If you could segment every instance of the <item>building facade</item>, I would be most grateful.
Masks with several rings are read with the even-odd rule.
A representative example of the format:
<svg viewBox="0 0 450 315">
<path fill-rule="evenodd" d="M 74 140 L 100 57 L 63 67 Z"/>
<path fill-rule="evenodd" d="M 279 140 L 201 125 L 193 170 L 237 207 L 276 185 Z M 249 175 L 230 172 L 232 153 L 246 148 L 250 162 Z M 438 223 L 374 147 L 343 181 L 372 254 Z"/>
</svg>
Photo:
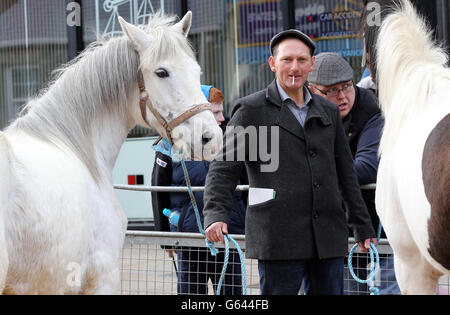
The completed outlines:
<svg viewBox="0 0 450 315">
<path fill-rule="evenodd" d="M 181 16 L 190 9 L 193 13 L 193 24 L 189 35 L 203 72 L 200 82 L 220 88 L 225 94 L 225 112 L 229 115 L 234 100 L 263 88 L 274 79 L 267 62 L 269 55 L 268 44 L 272 36 L 283 29 L 298 28 L 312 37 L 317 45 L 317 53 L 327 51 L 338 52 L 347 59 L 355 70 L 355 81 L 359 80 L 364 70 L 361 66 L 363 42 L 356 36 L 362 1 L 358 0 L 75 0 L 0 0 L 0 129 L 5 128 L 18 114 L 22 106 L 52 81 L 52 71 L 70 60 L 87 45 L 101 38 L 121 35 L 120 26 L 117 19 L 118 15 L 135 24 L 144 24 L 150 14 L 160 11 Z M 449 5 L 447 0 L 415 0 L 416 4 L 428 18 L 438 39 L 447 44 L 449 34 Z M 133 137 L 149 135 L 153 131 L 137 128 L 129 134 Z"/>
</svg>

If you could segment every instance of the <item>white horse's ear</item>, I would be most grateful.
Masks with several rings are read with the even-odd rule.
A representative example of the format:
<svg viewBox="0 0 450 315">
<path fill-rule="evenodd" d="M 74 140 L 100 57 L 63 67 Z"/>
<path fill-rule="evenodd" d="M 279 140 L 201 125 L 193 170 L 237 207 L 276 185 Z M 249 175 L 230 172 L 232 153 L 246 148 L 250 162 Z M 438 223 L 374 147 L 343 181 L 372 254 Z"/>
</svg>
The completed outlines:
<svg viewBox="0 0 450 315">
<path fill-rule="evenodd" d="M 192 24 L 192 12 L 190 11 L 188 11 L 185 15 L 179 22 L 174 25 L 172 27 L 181 33 L 186 37 L 187 37 Z"/>
<path fill-rule="evenodd" d="M 120 16 L 119 15 L 118 19 L 122 29 L 124 33 L 128 38 L 135 48 L 136 50 L 140 51 L 144 50 L 150 45 L 151 41 L 151 37 L 138 27 L 129 23 L 128 23 Z"/>
</svg>

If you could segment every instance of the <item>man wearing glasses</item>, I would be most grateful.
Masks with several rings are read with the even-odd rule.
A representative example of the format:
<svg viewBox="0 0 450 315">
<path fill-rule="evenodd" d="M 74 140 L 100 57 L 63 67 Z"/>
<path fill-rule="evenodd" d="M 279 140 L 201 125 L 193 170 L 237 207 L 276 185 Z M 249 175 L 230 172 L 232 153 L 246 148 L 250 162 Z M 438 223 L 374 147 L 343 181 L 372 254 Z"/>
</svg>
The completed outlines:
<svg viewBox="0 0 450 315">
<path fill-rule="evenodd" d="M 322 96 L 334 103 L 339 107 L 341 118 L 354 160 L 354 164 L 359 183 L 363 185 L 376 182 L 378 164 L 379 160 L 377 154 L 383 126 L 383 119 L 374 94 L 369 90 L 361 88 L 353 84 L 353 70 L 346 60 L 337 53 L 321 53 L 316 56 L 316 64 L 308 79 L 310 90 L 314 93 Z M 362 191 L 363 198 L 369 211 L 374 229 L 377 230 L 379 220 L 375 208 L 375 189 L 365 190 Z M 367 285 L 352 282 L 347 290 L 351 293 L 367 291 Z M 358 277 L 365 279 L 366 277 L 363 262 L 358 261 Z"/>
<path fill-rule="evenodd" d="M 376 182 L 378 163 L 377 153 L 383 125 L 383 121 L 380 110 L 374 95 L 371 91 L 358 87 L 353 84 L 353 70 L 346 60 L 336 53 L 321 53 L 316 56 L 316 62 L 315 67 L 308 78 L 310 90 L 314 93 L 322 96 L 326 98 L 330 101 L 338 105 L 344 128 L 354 159 L 354 164 L 360 185 L 363 185 Z"/>
</svg>

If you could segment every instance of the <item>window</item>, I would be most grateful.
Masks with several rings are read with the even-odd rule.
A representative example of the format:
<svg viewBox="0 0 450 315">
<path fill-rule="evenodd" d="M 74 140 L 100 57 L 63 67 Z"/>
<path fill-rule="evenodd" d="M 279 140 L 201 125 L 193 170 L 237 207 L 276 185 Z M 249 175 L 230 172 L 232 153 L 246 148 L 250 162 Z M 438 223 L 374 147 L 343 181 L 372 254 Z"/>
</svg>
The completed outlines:
<svg viewBox="0 0 450 315">
<path fill-rule="evenodd" d="M 14 67 L 6 69 L 4 81 L 6 85 L 5 89 L 7 98 L 8 110 L 8 120 L 14 119 L 19 113 L 21 109 L 27 102 L 31 96 L 38 92 L 40 85 L 38 78 L 38 71 L 37 67 L 25 67 L 22 66 L 18 67 Z"/>
<path fill-rule="evenodd" d="M 53 1 L 51 6 L 48 1 L 38 0 L 12 0 L 10 1 L 0 1 L 0 129 L 5 128 L 9 122 L 15 118 L 23 105 L 51 80 L 51 72 L 67 61 L 67 30 L 65 10 L 65 1 Z"/>
<path fill-rule="evenodd" d="M 283 15 L 282 11 L 283 1 L 279 0 L 269 0 L 265 1 L 253 0 L 188 0 L 188 9 L 193 11 L 193 23 L 189 37 L 194 45 L 203 74 L 201 80 L 202 84 L 213 85 L 222 90 L 225 96 L 224 107 L 224 113 L 230 115 L 234 100 L 264 88 L 273 80 L 273 75 L 267 63 L 270 53 L 268 46 L 272 36 L 283 29 Z"/>
</svg>

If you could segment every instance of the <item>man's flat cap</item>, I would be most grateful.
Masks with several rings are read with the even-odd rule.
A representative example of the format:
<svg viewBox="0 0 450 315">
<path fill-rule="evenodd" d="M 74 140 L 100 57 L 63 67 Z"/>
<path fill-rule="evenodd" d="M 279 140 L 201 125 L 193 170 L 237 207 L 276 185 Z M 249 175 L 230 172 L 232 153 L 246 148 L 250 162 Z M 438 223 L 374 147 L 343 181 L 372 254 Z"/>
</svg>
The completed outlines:
<svg viewBox="0 0 450 315">
<path fill-rule="evenodd" d="M 311 50 L 311 54 L 313 55 L 316 47 L 315 43 L 311 40 L 311 38 L 302 32 L 298 30 L 294 29 L 291 29 L 280 32 L 274 36 L 273 37 L 270 42 L 270 49 L 272 56 L 274 47 L 284 39 L 289 38 L 296 38 L 300 40 L 306 44 L 310 49 Z"/>
<path fill-rule="evenodd" d="M 330 86 L 344 82 L 348 81 L 353 80 L 353 70 L 349 64 L 340 54 L 327 52 L 325 53 L 321 53 L 315 56 L 315 65 L 313 71 L 309 74 L 308 78 L 308 82 L 318 84 L 324 86 Z"/>
</svg>

